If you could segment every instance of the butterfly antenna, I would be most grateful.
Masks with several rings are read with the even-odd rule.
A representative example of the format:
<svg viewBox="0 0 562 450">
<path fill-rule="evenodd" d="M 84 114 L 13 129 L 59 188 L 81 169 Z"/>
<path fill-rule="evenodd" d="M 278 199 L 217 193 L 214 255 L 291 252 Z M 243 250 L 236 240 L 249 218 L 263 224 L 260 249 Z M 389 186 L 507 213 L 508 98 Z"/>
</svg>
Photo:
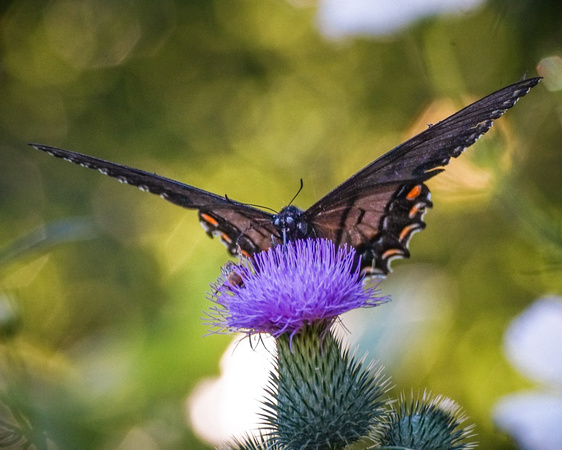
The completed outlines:
<svg viewBox="0 0 562 450">
<path fill-rule="evenodd" d="M 268 210 L 274 213 L 275 213 L 279 212 L 274 209 L 269 207 L 267 207 L 262 205 L 254 204 L 245 203 L 246 206 L 250 206 L 259 208 L 263 209 Z"/>
<path fill-rule="evenodd" d="M 288 206 L 292 205 L 293 201 L 295 200 L 302 190 L 304 185 L 303 180 L 301 177 L 300 182 L 300 187 L 297 192 L 289 203 Z"/>
<path fill-rule="evenodd" d="M 244 205 L 249 206 L 255 207 L 263 209 L 268 210 L 274 213 L 275 213 L 279 212 L 275 210 L 269 207 L 268 207 L 261 205 L 256 204 L 244 203 Z M 229 198 L 227 194 L 224 195 L 224 196 L 227 201 L 231 203 L 235 203 L 235 201 Z"/>
<path fill-rule="evenodd" d="M 304 186 L 303 180 L 301 177 L 300 182 L 300 186 L 297 192 L 287 206 L 291 206 L 293 202 L 298 196 L 302 190 Z M 268 207 L 260 205 L 247 203 L 243 203 L 247 206 L 257 207 L 260 208 L 268 210 L 274 213 L 277 213 L 278 211 Z M 230 202 L 234 203 L 233 199 L 232 201 L 226 194 L 224 196 L 227 201 Z"/>
</svg>

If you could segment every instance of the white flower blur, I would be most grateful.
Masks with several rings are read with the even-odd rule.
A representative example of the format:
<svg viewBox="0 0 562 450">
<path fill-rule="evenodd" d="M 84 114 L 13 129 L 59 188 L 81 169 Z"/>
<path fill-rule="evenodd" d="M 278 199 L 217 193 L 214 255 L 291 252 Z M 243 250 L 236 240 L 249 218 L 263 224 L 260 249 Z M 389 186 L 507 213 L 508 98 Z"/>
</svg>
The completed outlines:
<svg viewBox="0 0 562 450">
<path fill-rule="evenodd" d="M 327 37 L 336 38 L 353 35 L 382 35 L 394 32 L 417 20 L 433 15 L 443 13 L 455 13 L 464 12 L 476 8 L 483 0 L 321 0 L 318 8 L 317 19 L 320 30 Z"/>
<path fill-rule="evenodd" d="M 503 397 L 494 407 L 494 419 L 497 425 L 513 437 L 522 449 L 551 449 L 562 448 L 562 297 L 551 297 L 538 300 L 525 311 L 512 323 L 505 336 L 505 353 L 512 364 L 527 377 L 541 384 L 540 390 L 523 392 Z"/>
</svg>

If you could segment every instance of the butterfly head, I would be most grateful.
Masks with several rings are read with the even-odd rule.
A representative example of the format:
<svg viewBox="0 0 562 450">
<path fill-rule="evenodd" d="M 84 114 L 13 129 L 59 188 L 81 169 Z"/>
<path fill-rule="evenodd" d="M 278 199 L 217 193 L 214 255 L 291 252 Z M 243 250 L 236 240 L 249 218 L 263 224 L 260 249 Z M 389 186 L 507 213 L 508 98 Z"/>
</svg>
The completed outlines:
<svg viewBox="0 0 562 450">
<path fill-rule="evenodd" d="M 273 223 L 282 237 L 284 245 L 286 242 L 306 238 L 310 232 L 310 226 L 301 218 L 303 211 L 294 206 L 287 206 L 280 211 L 279 214 L 273 216 Z"/>
</svg>

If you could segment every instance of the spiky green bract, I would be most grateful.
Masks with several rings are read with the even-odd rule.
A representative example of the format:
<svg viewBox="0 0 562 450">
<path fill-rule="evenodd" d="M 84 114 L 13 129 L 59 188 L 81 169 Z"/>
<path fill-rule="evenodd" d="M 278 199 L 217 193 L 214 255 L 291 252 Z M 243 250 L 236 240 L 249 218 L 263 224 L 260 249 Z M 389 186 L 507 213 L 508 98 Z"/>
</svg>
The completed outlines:
<svg viewBox="0 0 562 450">
<path fill-rule="evenodd" d="M 386 402 L 381 398 L 388 388 L 388 381 L 382 377 L 380 371 L 373 371 L 342 347 L 342 343 L 332 335 L 328 324 L 320 324 L 304 328 L 291 338 L 287 332 L 277 338 L 277 366 L 270 376 L 270 384 L 267 390 L 269 398 L 265 402 L 264 417 L 267 427 L 283 449 L 339 449 L 364 437 L 379 421 L 384 414 Z"/>
<path fill-rule="evenodd" d="M 219 447 L 222 450 L 283 450 L 281 446 L 275 442 L 276 441 L 272 438 L 264 435 L 260 433 L 259 435 L 249 435 L 241 439 L 234 439 L 232 443 Z"/>
<path fill-rule="evenodd" d="M 424 393 L 421 399 L 411 399 L 408 403 L 402 395 L 399 402 L 389 412 L 386 424 L 377 431 L 380 444 L 385 448 L 404 448 L 420 450 L 461 450 L 475 448 L 475 443 L 466 442 L 466 440 L 474 436 L 473 431 L 474 425 L 462 426 L 467 418 L 456 403 L 450 399 L 439 396 L 432 398 L 428 393 Z"/>
</svg>

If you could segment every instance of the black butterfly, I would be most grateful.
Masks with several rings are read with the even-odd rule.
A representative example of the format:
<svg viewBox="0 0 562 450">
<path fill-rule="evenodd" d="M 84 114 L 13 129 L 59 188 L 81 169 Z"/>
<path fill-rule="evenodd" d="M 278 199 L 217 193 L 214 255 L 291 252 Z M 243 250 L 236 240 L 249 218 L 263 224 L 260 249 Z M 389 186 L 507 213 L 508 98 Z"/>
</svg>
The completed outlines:
<svg viewBox="0 0 562 450">
<path fill-rule="evenodd" d="M 362 257 L 362 269 L 367 273 L 388 274 L 390 260 L 396 257 L 409 257 L 408 243 L 412 233 L 424 229 L 423 214 L 432 206 L 429 189 L 423 182 L 443 171 L 441 167 L 447 165 L 451 157 L 457 157 L 491 127 L 493 120 L 498 118 L 539 82 L 539 77 L 518 82 L 495 92 L 437 123 L 377 159 L 330 192 L 305 211 L 293 206 L 284 207 L 278 214 L 272 214 L 236 201 L 151 173 L 74 152 L 37 144 L 30 145 L 54 156 L 90 168 L 154 194 L 182 207 L 198 210 L 201 224 L 209 236 L 218 236 L 232 254 L 252 255 L 257 252 L 268 249 L 275 244 L 308 237 L 329 239 L 338 245 L 351 244 Z"/>
</svg>

